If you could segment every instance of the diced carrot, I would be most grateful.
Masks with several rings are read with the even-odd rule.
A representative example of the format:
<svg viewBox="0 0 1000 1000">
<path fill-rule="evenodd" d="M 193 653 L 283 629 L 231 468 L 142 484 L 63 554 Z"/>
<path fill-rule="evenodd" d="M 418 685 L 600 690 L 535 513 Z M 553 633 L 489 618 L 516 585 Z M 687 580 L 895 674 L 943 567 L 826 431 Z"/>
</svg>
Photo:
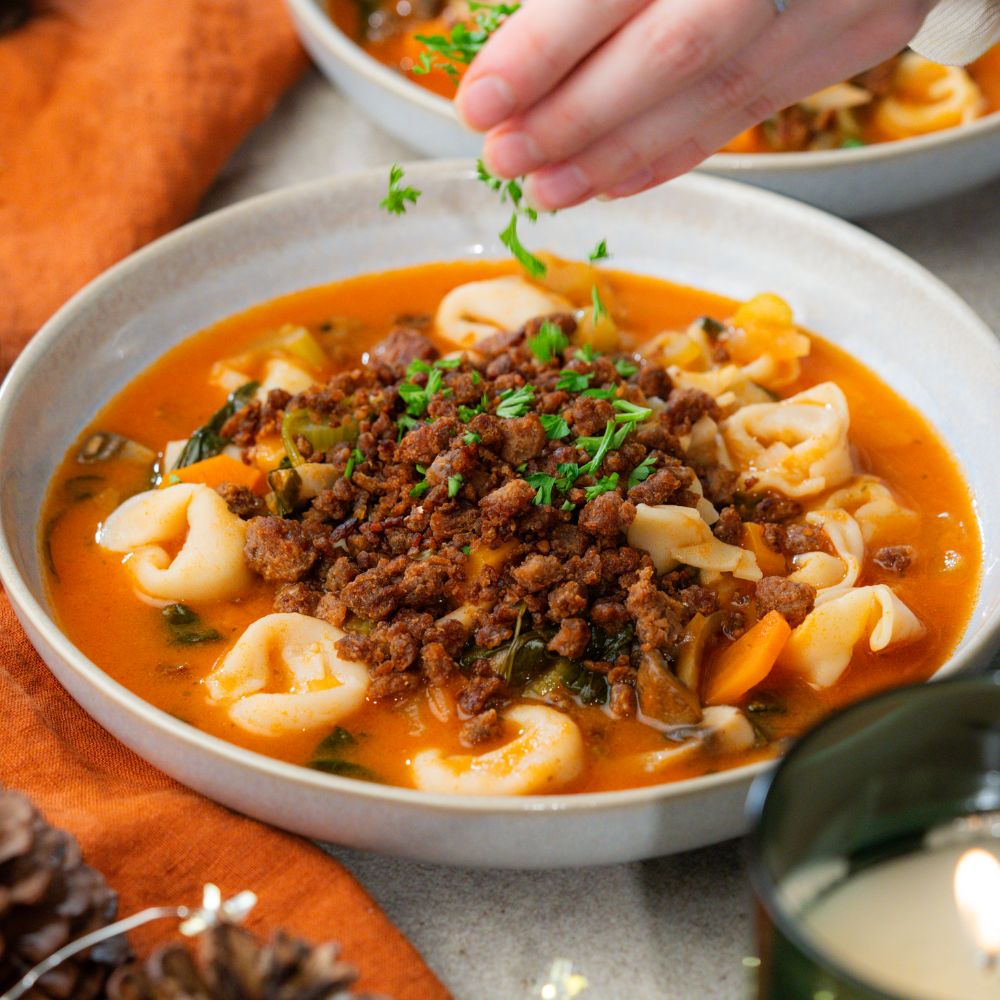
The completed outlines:
<svg viewBox="0 0 1000 1000">
<path fill-rule="evenodd" d="M 791 629 L 783 616 L 776 611 L 771 611 L 733 644 L 716 656 L 710 668 L 706 690 L 705 703 L 710 705 L 733 704 L 765 679 L 773 667 L 781 651 L 791 634 Z"/>
<path fill-rule="evenodd" d="M 265 476 L 257 469 L 246 465 L 224 453 L 213 457 L 173 471 L 165 475 L 161 483 L 161 488 L 173 485 L 179 482 L 204 484 L 214 488 L 224 483 L 232 483 L 244 486 L 254 492 L 261 492 Z"/>
<path fill-rule="evenodd" d="M 759 523 L 747 522 L 743 524 L 741 543 L 741 547 L 754 553 L 759 567 L 765 576 L 780 575 L 785 575 L 787 571 L 786 561 L 784 555 L 771 549 L 766 543 L 764 537 L 763 528 Z"/>
</svg>

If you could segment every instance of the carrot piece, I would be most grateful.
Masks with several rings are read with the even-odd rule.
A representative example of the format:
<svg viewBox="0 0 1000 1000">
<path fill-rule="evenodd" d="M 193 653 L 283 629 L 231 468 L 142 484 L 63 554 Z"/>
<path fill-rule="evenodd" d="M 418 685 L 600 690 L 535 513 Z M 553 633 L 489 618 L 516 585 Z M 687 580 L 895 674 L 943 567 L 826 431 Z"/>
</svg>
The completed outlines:
<svg viewBox="0 0 1000 1000">
<path fill-rule="evenodd" d="M 763 529 L 761 525 L 753 522 L 748 522 L 743 524 L 741 543 L 741 547 L 753 552 L 756 557 L 758 566 L 765 576 L 780 575 L 785 575 L 787 570 L 785 558 L 783 554 L 776 552 L 767 545 L 764 539 Z"/>
<path fill-rule="evenodd" d="M 246 487 L 254 492 L 259 492 L 265 479 L 260 471 L 224 454 L 220 454 L 215 456 L 175 470 L 167 474 L 161 482 L 161 488 L 173 485 L 179 482 L 204 484 L 214 488 L 223 483 L 232 483 Z"/>
<path fill-rule="evenodd" d="M 771 611 L 740 638 L 714 658 L 706 689 L 705 703 L 710 705 L 733 704 L 765 678 L 773 667 L 792 630 L 782 615 L 776 611 Z"/>
</svg>

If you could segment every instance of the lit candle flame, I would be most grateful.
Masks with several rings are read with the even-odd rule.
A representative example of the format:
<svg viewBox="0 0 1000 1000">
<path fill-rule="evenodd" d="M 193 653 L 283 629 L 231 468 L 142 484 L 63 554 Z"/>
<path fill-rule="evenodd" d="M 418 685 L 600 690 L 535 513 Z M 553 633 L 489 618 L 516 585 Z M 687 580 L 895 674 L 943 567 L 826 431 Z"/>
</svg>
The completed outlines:
<svg viewBox="0 0 1000 1000">
<path fill-rule="evenodd" d="M 980 848 L 975 848 L 966 851 L 960 858 L 955 870 L 954 889 L 957 906 L 977 946 L 988 965 L 992 966 L 1000 953 L 1000 863 L 994 855 Z"/>
</svg>

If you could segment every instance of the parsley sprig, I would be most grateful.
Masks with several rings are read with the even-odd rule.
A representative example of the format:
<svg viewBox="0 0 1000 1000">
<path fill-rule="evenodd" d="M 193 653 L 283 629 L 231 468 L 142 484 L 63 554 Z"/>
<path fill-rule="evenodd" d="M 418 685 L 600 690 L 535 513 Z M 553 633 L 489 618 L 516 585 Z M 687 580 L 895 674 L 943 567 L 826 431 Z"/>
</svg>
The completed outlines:
<svg viewBox="0 0 1000 1000">
<path fill-rule="evenodd" d="M 380 203 L 380 207 L 384 209 L 391 214 L 398 215 L 406 214 L 407 209 L 407 203 L 416 204 L 422 192 L 410 186 L 403 186 L 404 169 L 397 164 L 393 164 L 390 169 L 387 195 Z"/>
<path fill-rule="evenodd" d="M 569 347 L 569 341 L 566 335 L 558 325 L 550 321 L 543 321 L 540 326 L 536 335 L 527 339 L 527 346 L 539 361 L 545 364 L 562 354 Z"/>
<path fill-rule="evenodd" d="M 519 388 L 504 390 L 500 395 L 500 399 L 496 411 L 498 417 L 509 419 L 521 417 L 525 415 L 533 402 L 535 393 L 535 387 L 529 384 Z"/>
<path fill-rule="evenodd" d="M 460 75 L 458 67 L 470 64 L 489 38 L 506 19 L 520 8 L 520 3 L 504 3 L 490 4 L 472 0 L 468 6 L 473 15 L 474 26 L 459 22 L 452 29 L 449 35 L 416 35 L 416 40 L 425 46 L 417 64 L 412 67 L 412 73 L 424 76 L 435 69 L 440 69 L 449 75 L 457 84 Z"/>
</svg>

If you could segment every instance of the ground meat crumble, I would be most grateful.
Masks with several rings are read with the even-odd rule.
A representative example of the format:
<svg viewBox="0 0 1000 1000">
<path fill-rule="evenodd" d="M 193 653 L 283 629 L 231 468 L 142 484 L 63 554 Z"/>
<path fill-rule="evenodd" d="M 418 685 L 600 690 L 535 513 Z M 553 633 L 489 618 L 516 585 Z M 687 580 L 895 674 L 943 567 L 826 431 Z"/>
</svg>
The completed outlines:
<svg viewBox="0 0 1000 1000">
<path fill-rule="evenodd" d="M 480 343 L 476 359 L 442 360 L 421 319 L 409 317 L 369 352 L 369 363 L 294 396 L 278 391 L 236 413 L 226 430 L 243 449 L 280 429 L 287 414 L 304 410 L 313 425 L 350 430 L 334 444 L 304 435 L 295 443 L 312 468 L 324 465 L 330 474 L 281 511 L 238 486 L 219 487 L 230 509 L 247 520 L 246 557 L 252 570 L 277 587 L 273 607 L 319 617 L 346 630 L 340 652 L 369 666 L 372 698 L 390 698 L 462 678 L 457 700 L 465 720 L 461 740 L 471 747 L 498 737 L 499 711 L 521 683 L 489 652 L 531 641 L 543 663 L 574 664 L 573 692 L 586 691 L 618 718 L 653 712 L 678 725 L 698 720 L 697 698 L 671 673 L 692 616 L 722 613 L 722 633 L 733 638 L 771 609 L 796 627 L 813 607 L 814 589 L 777 577 L 737 584 L 724 603 L 687 568 L 658 575 L 648 554 L 628 545 L 627 534 L 639 504 L 697 506 L 700 491 L 721 510 L 713 533 L 728 544 L 741 544 L 744 521 L 760 522 L 769 547 L 788 554 L 828 548 L 824 532 L 798 521 L 800 505 L 775 494 L 741 495 L 736 474 L 723 466 L 690 468 L 679 441 L 702 416 L 721 417 L 717 402 L 704 392 L 676 387 L 663 368 L 630 356 L 593 356 L 571 347 L 544 361 L 530 349 L 540 323 Z M 899 548 L 881 550 L 876 562 L 902 573 L 909 557 Z M 576 329 L 572 316 L 549 317 L 568 336 Z M 444 617 L 462 607 L 475 609 L 465 616 Z"/>
</svg>

